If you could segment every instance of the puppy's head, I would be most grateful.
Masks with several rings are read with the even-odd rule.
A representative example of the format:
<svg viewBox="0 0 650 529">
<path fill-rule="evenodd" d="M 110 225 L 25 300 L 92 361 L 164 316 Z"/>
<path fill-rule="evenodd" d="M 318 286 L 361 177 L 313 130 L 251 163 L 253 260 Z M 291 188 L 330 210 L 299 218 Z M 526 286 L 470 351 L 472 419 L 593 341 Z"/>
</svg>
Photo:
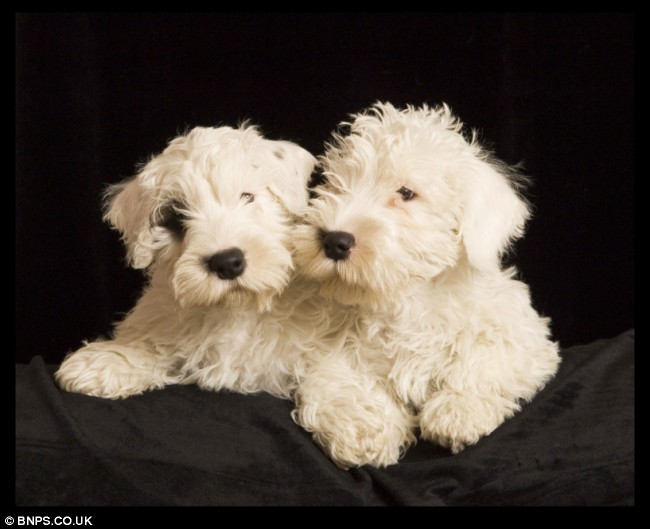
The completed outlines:
<svg viewBox="0 0 650 529">
<path fill-rule="evenodd" d="M 228 127 L 212 128 L 198 127 L 172 140 L 164 151 L 150 160 L 134 178 L 109 188 L 105 204 L 105 219 L 121 233 L 127 249 L 128 260 L 134 268 L 143 269 L 157 281 L 163 278 L 181 306 L 210 306 L 218 303 L 236 305 L 255 299 L 261 308 L 267 308 L 271 299 L 287 285 L 292 267 L 292 246 L 290 232 L 293 220 L 307 205 L 307 183 L 315 160 L 308 152 L 293 143 L 265 139 L 252 127 L 245 125 L 237 129 Z"/>
<path fill-rule="evenodd" d="M 354 117 L 347 136 L 335 135 L 320 162 L 325 182 L 315 190 L 317 195 L 296 235 L 297 260 L 304 274 L 320 281 L 322 292 L 345 302 L 379 306 L 422 281 L 428 281 L 462 262 L 481 271 L 499 270 L 501 256 L 512 240 L 521 235 L 529 214 L 527 204 L 517 195 L 513 173 L 502 165 L 491 160 L 472 137 L 464 137 L 460 123 L 446 106 L 397 109 L 391 105 L 378 103 L 367 111 Z"/>
</svg>

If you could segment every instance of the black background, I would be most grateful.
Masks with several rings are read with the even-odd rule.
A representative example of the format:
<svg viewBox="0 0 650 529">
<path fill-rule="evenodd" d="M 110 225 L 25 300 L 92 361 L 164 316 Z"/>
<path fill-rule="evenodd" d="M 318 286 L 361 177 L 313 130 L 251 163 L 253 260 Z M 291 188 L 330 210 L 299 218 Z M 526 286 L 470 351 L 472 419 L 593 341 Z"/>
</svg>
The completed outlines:
<svg viewBox="0 0 650 529">
<path fill-rule="evenodd" d="M 525 237 L 510 257 L 531 289 L 536 309 L 552 318 L 554 335 L 564 347 L 613 336 L 634 326 L 633 293 L 634 17 L 628 14 L 39 14 L 16 14 L 16 315 L 17 361 L 26 362 L 37 354 L 54 363 L 87 340 L 109 333 L 113 322 L 134 305 L 142 286 L 142 274 L 126 268 L 119 236 L 101 222 L 100 199 L 103 188 L 133 174 L 137 163 L 163 148 L 169 139 L 190 126 L 228 124 L 250 117 L 270 138 L 294 140 L 317 155 L 336 124 L 380 99 L 397 105 L 447 102 L 466 124 L 479 130 L 482 138 L 503 161 L 522 164 L 535 183 L 526 193 L 536 210 Z"/>
</svg>

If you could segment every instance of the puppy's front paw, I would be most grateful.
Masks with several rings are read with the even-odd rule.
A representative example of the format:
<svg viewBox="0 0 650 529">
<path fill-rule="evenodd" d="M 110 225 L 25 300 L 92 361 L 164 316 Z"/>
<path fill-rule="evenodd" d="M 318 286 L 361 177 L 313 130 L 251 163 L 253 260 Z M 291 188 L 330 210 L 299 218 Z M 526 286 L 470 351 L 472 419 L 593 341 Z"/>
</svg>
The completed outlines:
<svg viewBox="0 0 650 529">
<path fill-rule="evenodd" d="M 322 357 L 301 379 L 295 394 L 296 407 L 292 415 L 295 421 L 312 434 L 315 440 L 337 465 L 344 468 L 365 465 L 380 467 L 395 464 L 410 444 L 417 440 L 413 432 L 416 425 L 416 418 L 407 407 L 395 400 L 389 388 L 379 379 L 364 371 L 351 368 L 347 355 L 331 355 Z"/>
<path fill-rule="evenodd" d="M 340 467 L 344 469 L 365 465 L 383 467 L 397 463 L 407 448 L 416 439 L 409 429 L 404 430 L 385 423 L 378 417 L 360 417 L 356 414 L 349 414 L 350 410 L 338 409 L 322 409 L 318 410 L 301 408 L 294 413 L 294 419 L 306 429 L 312 432 L 315 441 L 332 460 Z M 306 417 L 311 416 L 316 421 L 310 422 Z"/>
<path fill-rule="evenodd" d="M 150 359 L 150 355 L 142 354 L 139 350 L 135 350 L 109 342 L 93 342 L 66 357 L 54 376 L 59 386 L 64 390 L 104 398 L 117 399 L 139 394 L 156 387 L 162 387 L 164 384 L 156 379 L 153 361 Z"/>
<path fill-rule="evenodd" d="M 422 438 L 429 440 L 449 449 L 454 453 L 460 452 L 467 446 L 477 443 L 481 437 L 489 434 L 495 429 L 506 419 L 513 415 L 518 408 L 516 404 L 498 396 L 482 396 L 470 393 L 455 392 L 450 390 L 443 390 L 434 394 L 423 406 L 420 413 L 420 426 Z"/>
</svg>

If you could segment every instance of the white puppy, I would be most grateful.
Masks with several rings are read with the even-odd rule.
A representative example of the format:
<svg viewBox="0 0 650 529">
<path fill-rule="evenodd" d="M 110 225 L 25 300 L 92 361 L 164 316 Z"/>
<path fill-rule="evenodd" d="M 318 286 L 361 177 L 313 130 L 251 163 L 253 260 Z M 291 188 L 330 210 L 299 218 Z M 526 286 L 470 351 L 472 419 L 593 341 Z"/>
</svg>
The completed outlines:
<svg viewBox="0 0 650 529">
<path fill-rule="evenodd" d="M 207 390 L 225 388 L 243 392 L 265 391 L 286 397 L 288 377 L 292 368 L 280 359 L 269 358 L 277 332 L 266 338 L 257 321 L 287 285 L 293 269 L 291 231 L 293 218 L 307 206 L 306 183 L 316 161 L 307 151 L 290 142 L 265 140 L 254 127 L 196 128 L 170 142 L 164 152 L 150 160 L 135 178 L 112 187 L 107 194 L 105 218 L 122 234 L 132 267 L 145 270 L 149 281 L 137 305 L 116 328 L 113 339 L 86 343 L 81 349 L 67 356 L 54 377 L 65 390 L 116 399 L 173 383 L 196 383 Z M 251 347 L 260 340 L 265 347 Z"/>
<path fill-rule="evenodd" d="M 325 180 L 306 215 L 306 223 L 296 229 L 296 261 L 304 276 L 317 281 L 317 286 L 295 283 L 303 298 L 294 327 L 313 329 L 311 346 L 303 340 L 304 361 L 298 370 L 295 417 L 341 466 L 394 464 L 415 437 L 418 426 L 422 437 L 458 452 L 488 434 L 530 400 L 556 372 L 559 363 L 558 346 L 549 339 L 549 322 L 533 310 L 527 286 L 515 279 L 516 270 L 502 267 L 501 258 L 511 242 L 521 235 L 530 210 L 518 193 L 520 178 L 481 149 L 473 135 L 466 137 L 447 106 L 397 109 L 389 104 L 378 104 L 355 118 L 349 136 L 336 135 L 321 161 Z M 319 296 L 305 295 L 312 287 Z"/>
</svg>

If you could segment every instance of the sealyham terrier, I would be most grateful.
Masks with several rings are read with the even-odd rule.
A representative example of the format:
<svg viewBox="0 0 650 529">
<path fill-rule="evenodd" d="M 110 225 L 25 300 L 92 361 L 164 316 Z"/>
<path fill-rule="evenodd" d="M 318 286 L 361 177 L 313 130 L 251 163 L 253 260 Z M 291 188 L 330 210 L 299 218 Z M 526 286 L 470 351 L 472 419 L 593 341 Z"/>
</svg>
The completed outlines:
<svg viewBox="0 0 650 529">
<path fill-rule="evenodd" d="M 307 206 L 307 183 L 316 159 L 294 143 L 264 139 L 251 125 L 238 127 L 196 128 L 172 141 L 162 153 L 152 158 L 134 178 L 114 186 L 107 193 L 105 219 L 122 234 L 131 266 L 146 271 L 148 283 L 135 308 L 116 327 L 112 339 L 91 342 L 66 357 L 54 377 L 63 389 L 107 398 L 122 398 L 173 383 L 195 383 L 206 389 L 229 389 L 242 392 L 266 391 L 286 397 L 292 368 L 280 359 L 272 358 L 272 338 L 263 337 L 264 327 L 257 324 L 289 282 L 293 269 L 291 232 L 294 218 Z M 250 347 L 260 341 L 265 347 Z"/>
<path fill-rule="evenodd" d="M 516 279 L 516 269 L 502 267 L 502 256 L 514 239 L 521 236 L 531 210 L 519 194 L 523 179 L 480 147 L 474 133 L 467 135 L 447 106 L 398 109 L 381 102 L 355 117 L 346 136 L 335 134 L 321 161 L 324 180 L 295 235 L 295 261 L 303 276 L 280 303 L 292 303 L 291 296 L 302 297 L 302 307 L 294 312 L 293 327 L 303 330 L 303 354 L 297 373 L 294 417 L 341 467 L 369 464 L 380 466 L 395 464 L 418 434 L 457 453 L 491 432 L 529 401 L 556 373 L 559 363 L 558 345 L 549 339 L 549 321 L 532 309 L 528 286 Z"/>
</svg>

